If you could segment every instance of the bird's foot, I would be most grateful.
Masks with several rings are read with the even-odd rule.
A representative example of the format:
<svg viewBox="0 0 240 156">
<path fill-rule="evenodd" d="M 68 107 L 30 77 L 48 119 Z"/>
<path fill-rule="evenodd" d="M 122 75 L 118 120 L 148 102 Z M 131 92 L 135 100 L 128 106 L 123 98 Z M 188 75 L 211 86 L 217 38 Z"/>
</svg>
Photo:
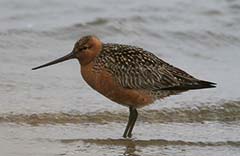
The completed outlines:
<svg viewBox="0 0 240 156">
<path fill-rule="evenodd" d="M 131 138 L 132 136 L 131 132 L 130 134 L 125 134 L 124 133 L 123 138 Z"/>
</svg>

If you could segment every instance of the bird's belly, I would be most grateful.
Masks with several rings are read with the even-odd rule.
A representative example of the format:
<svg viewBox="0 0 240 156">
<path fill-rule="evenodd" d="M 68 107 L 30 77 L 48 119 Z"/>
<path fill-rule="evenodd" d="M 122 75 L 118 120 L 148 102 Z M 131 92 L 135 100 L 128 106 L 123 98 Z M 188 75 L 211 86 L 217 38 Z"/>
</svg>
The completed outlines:
<svg viewBox="0 0 240 156">
<path fill-rule="evenodd" d="M 154 98 L 152 98 L 151 94 L 146 91 L 142 90 L 129 89 L 121 87 L 120 85 L 108 71 L 102 70 L 97 72 L 92 70 L 92 66 L 88 66 L 90 67 L 81 67 L 81 72 L 84 79 L 91 87 L 106 97 L 115 102 L 122 105 L 135 107 L 136 108 L 145 106 L 154 102 Z"/>
</svg>

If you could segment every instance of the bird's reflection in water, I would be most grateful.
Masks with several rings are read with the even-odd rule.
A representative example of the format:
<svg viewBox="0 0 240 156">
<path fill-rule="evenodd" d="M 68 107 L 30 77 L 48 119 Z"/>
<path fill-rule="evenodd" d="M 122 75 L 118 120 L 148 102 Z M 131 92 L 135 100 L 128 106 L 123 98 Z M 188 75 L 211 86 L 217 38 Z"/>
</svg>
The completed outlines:
<svg viewBox="0 0 240 156">
<path fill-rule="evenodd" d="M 140 153 L 142 153 L 142 150 L 140 150 L 147 147 L 154 146 L 165 147 L 169 145 L 180 146 L 186 145 L 199 146 L 216 146 L 216 144 L 219 145 L 219 143 L 213 143 L 193 142 L 186 142 L 179 140 L 172 140 L 172 141 L 161 139 L 142 140 L 126 139 L 66 139 L 62 140 L 59 140 L 63 143 L 83 142 L 83 143 L 88 145 L 90 144 L 94 144 L 101 147 L 105 147 L 108 146 L 112 148 L 113 147 L 117 147 L 114 149 L 118 149 L 118 153 L 120 152 L 120 156 L 140 156 Z M 119 147 L 123 147 L 124 151 L 119 151 Z M 80 147 L 82 146 L 77 146 Z"/>
<path fill-rule="evenodd" d="M 124 156 L 141 156 L 137 154 L 136 153 L 137 149 L 136 151 L 136 145 L 135 141 L 131 140 L 128 140 L 128 144 L 126 144 L 126 146 L 124 147 L 126 147 L 124 152 L 123 155 Z"/>
<path fill-rule="evenodd" d="M 59 141 L 66 144 L 76 142 L 82 142 L 88 144 L 95 144 L 101 146 L 118 146 L 125 147 L 123 152 L 120 152 L 120 156 L 139 156 L 141 155 L 135 153 L 141 152 L 140 150 L 136 148 L 138 143 L 138 141 L 131 139 L 64 139 Z M 78 147 L 80 147 L 79 145 Z"/>
</svg>

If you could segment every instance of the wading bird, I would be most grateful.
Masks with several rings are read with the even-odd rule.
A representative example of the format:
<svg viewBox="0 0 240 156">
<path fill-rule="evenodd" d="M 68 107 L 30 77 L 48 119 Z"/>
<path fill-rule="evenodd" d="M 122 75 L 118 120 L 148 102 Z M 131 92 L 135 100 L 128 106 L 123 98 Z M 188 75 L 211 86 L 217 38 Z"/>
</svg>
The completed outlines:
<svg viewBox="0 0 240 156">
<path fill-rule="evenodd" d="M 172 95 L 175 95 L 188 90 L 217 87 L 215 83 L 210 82 L 197 79 L 182 70 L 167 63 L 150 52 L 138 47 L 134 46 L 109 43 L 102 43 L 96 36 L 85 36 L 76 42 L 72 52 L 58 59 L 32 69 L 34 70 L 61 62 L 71 59 L 76 59 L 79 61 L 81 69 L 81 73 L 85 81 L 94 89 L 111 100 L 119 104 L 129 107 L 129 113 L 130 111 L 128 122 L 123 135 L 124 138 L 132 136 L 132 131 L 138 116 L 137 108 L 139 108 L 152 103 L 156 100 Z"/>
</svg>

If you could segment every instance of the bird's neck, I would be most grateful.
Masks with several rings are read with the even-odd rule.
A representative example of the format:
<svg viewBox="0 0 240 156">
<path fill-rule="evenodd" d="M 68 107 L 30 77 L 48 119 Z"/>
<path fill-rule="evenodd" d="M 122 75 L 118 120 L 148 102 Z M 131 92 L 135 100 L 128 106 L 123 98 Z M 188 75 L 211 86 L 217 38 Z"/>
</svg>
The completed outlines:
<svg viewBox="0 0 240 156">
<path fill-rule="evenodd" d="M 85 53 L 81 54 L 81 55 L 78 59 L 79 62 L 81 66 L 85 66 L 91 63 L 95 58 L 98 54 L 99 53 L 94 52 L 87 52 L 89 53 Z"/>
<path fill-rule="evenodd" d="M 81 65 L 81 66 L 85 66 L 92 62 L 101 52 L 102 50 L 102 46 L 103 46 L 101 42 L 97 43 L 95 43 L 91 49 L 91 50 L 88 51 L 83 53 L 80 53 L 80 57 L 79 55 L 78 60 Z"/>
</svg>

